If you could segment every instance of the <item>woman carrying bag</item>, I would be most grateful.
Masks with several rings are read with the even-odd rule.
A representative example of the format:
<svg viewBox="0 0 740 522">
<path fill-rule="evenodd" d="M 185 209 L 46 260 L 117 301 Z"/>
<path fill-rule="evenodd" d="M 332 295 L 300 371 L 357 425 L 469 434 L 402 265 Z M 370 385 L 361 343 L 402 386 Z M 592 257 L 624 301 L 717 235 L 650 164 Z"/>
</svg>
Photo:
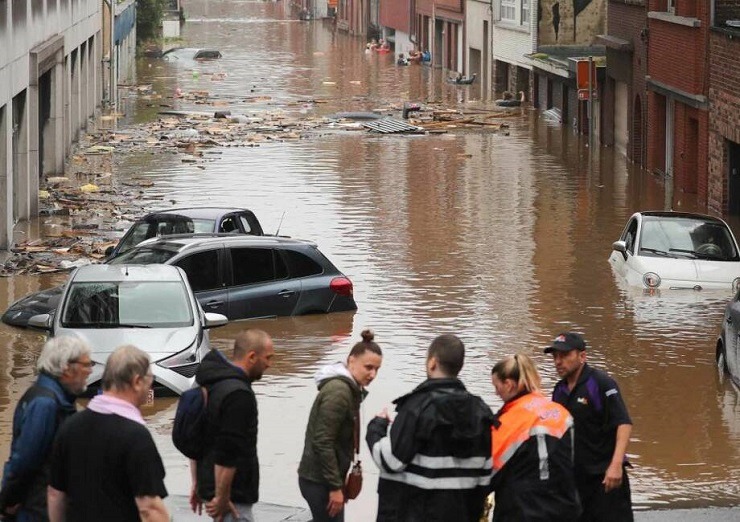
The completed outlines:
<svg viewBox="0 0 740 522">
<path fill-rule="evenodd" d="M 357 488 L 357 474 L 348 481 L 347 475 L 354 456 L 359 450 L 359 406 L 367 393 L 365 389 L 375 378 L 382 362 L 382 351 L 374 341 L 374 333 L 370 330 L 364 330 L 361 335 L 363 340 L 352 347 L 346 363 L 340 362 L 320 368 L 315 377 L 319 392 L 312 406 L 306 431 L 304 449 L 298 471 L 300 491 L 310 507 L 314 522 L 344 522 L 344 504 L 349 499 L 344 490 L 346 483 L 354 498 L 359 492 Z"/>
</svg>

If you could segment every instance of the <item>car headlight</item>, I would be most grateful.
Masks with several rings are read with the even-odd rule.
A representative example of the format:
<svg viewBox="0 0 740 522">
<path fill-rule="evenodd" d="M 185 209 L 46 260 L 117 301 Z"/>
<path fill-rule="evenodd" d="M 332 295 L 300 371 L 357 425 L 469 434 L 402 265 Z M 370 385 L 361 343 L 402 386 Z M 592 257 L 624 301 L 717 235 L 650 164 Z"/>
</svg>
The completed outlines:
<svg viewBox="0 0 740 522">
<path fill-rule="evenodd" d="M 648 272 L 643 275 L 643 281 L 644 285 L 648 288 L 658 288 L 661 283 L 661 279 L 659 275 L 653 272 Z"/>
<path fill-rule="evenodd" d="M 199 343 L 195 342 L 188 348 L 171 356 L 157 362 L 157 364 L 163 367 L 172 369 L 176 367 L 192 365 L 200 362 L 197 348 Z"/>
<path fill-rule="evenodd" d="M 734 293 L 737 293 L 740 288 L 740 277 L 733 279 L 732 288 Z"/>
</svg>

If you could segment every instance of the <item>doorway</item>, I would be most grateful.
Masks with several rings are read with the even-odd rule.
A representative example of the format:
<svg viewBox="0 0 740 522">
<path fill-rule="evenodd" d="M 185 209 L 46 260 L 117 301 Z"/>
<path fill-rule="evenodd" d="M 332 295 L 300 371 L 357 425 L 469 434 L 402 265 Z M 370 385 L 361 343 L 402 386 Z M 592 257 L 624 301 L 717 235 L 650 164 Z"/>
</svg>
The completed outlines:
<svg viewBox="0 0 740 522">
<path fill-rule="evenodd" d="M 740 144 L 726 140 L 728 152 L 728 186 L 728 212 L 733 215 L 740 216 Z"/>
</svg>

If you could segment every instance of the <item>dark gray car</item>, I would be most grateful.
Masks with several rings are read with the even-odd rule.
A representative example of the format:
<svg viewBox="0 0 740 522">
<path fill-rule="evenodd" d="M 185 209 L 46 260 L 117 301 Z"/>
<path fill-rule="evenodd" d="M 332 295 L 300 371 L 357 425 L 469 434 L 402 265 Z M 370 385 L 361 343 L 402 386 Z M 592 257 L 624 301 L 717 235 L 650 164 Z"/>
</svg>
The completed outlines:
<svg viewBox="0 0 740 522">
<path fill-rule="evenodd" d="M 140 264 L 163 263 L 178 266 L 184 270 L 198 300 L 205 311 L 225 314 L 230 320 L 336 312 L 356 309 L 351 281 L 324 256 L 313 242 L 282 237 L 214 235 L 207 237 L 195 234 L 149 240 L 111 260 L 111 264 Z"/>
</svg>

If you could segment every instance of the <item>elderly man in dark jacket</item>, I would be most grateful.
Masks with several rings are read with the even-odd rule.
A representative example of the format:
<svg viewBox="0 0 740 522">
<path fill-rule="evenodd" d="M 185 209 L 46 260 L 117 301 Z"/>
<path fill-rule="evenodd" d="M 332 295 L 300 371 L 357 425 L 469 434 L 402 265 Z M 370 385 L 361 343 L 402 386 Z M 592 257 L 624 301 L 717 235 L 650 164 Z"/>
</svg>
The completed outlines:
<svg viewBox="0 0 740 522">
<path fill-rule="evenodd" d="M 467 392 L 463 384 L 457 377 L 464 360 L 464 345 L 455 335 L 443 335 L 436 338 L 429 348 L 426 362 L 428 379 L 410 393 L 395 400 L 397 415 L 388 433 L 390 419 L 385 412 L 370 422 L 366 438 L 374 460 L 380 470 L 378 520 L 383 522 L 398 521 L 464 521 L 475 522 L 480 518 L 492 473 L 491 442 L 491 426 L 494 421 L 493 413 L 482 399 Z"/>
<path fill-rule="evenodd" d="M 13 421 L 13 435 L 9 458 L 4 467 L 2 487 L 0 494 L 0 515 L 15 515 L 19 522 L 30 520 L 48 520 L 47 509 L 47 487 L 49 480 L 49 466 L 52 443 L 61 423 L 75 412 L 75 397 L 85 391 L 87 378 L 91 373 L 93 364 L 90 358 L 90 348 L 80 339 L 69 337 L 58 337 L 50 340 L 45 344 L 37 362 L 37 368 L 40 373 L 38 379 L 22 396 L 15 410 Z"/>
</svg>

